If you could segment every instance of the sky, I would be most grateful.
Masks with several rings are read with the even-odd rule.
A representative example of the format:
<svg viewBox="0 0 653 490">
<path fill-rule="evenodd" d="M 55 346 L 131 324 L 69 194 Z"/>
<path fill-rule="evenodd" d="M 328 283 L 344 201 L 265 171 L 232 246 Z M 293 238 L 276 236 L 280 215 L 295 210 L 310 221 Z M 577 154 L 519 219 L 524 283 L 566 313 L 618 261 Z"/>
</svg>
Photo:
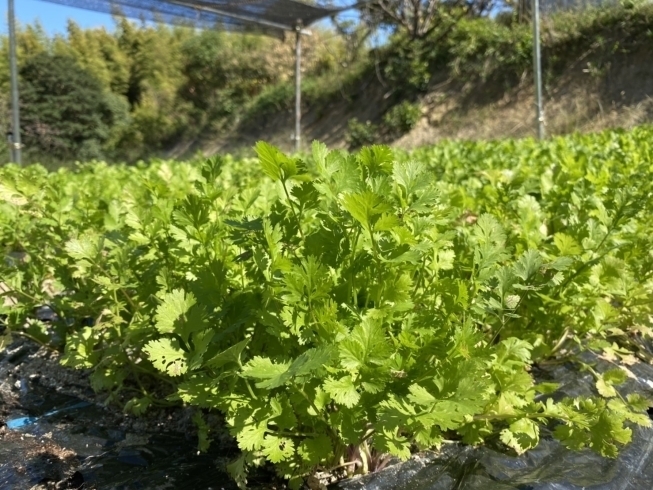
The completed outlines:
<svg viewBox="0 0 653 490">
<path fill-rule="evenodd" d="M 21 24 L 32 24 L 36 21 L 40 22 L 48 34 L 58 34 L 65 33 L 68 18 L 74 19 L 81 27 L 91 27 L 106 26 L 111 29 L 114 25 L 110 15 L 72 8 L 37 0 L 14 0 L 16 13 L 17 22 Z M 8 5 L 7 0 L 0 0 L 0 11 L 2 14 L 2 21 L 0 27 L 0 33 L 7 33 L 7 11 Z"/>
<path fill-rule="evenodd" d="M 49 35 L 65 33 L 68 19 L 73 19 L 79 25 L 84 28 L 104 26 L 111 30 L 115 26 L 110 15 L 63 6 L 38 0 L 14 0 L 17 20 L 18 24 L 32 24 L 38 20 Z M 5 34 L 7 30 L 7 11 L 8 5 L 7 0 L 0 0 L 0 11 L 2 15 L 0 26 L 0 34 Z"/>
</svg>

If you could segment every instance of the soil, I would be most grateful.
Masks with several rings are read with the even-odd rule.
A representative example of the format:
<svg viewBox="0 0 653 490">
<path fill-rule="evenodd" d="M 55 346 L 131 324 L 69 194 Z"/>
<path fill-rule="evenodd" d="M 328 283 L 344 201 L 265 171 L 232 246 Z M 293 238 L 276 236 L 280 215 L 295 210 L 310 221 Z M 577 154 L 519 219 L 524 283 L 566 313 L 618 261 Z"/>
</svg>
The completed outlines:
<svg viewBox="0 0 653 490">
<path fill-rule="evenodd" d="M 225 472 L 225 465 L 238 454 L 236 445 L 226 432 L 220 416 L 208 414 L 207 418 L 214 436 L 211 448 L 207 453 L 198 453 L 196 430 L 191 420 L 193 409 L 180 407 L 150 410 L 146 416 L 138 417 L 124 414 L 119 407 L 104 404 L 105 397 L 95 394 L 88 383 L 88 372 L 68 369 L 59 364 L 59 354 L 20 337 L 0 353 L 0 488 L 16 490 L 75 489 L 236 489 L 235 485 Z M 253 488 L 281 488 L 270 473 L 262 472 L 251 477 Z"/>
<path fill-rule="evenodd" d="M 154 409 L 149 412 L 147 417 L 138 417 L 125 414 L 114 406 L 104 406 L 104 397 L 95 393 L 91 388 L 88 379 L 89 372 L 85 370 L 75 370 L 62 366 L 59 361 L 59 353 L 26 339 L 19 339 L 0 354 L 0 424 L 5 422 L 2 417 L 8 411 L 20 411 L 25 404 L 25 397 L 38 386 L 40 392 L 44 390 L 50 394 L 54 393 L 78 399 L 102 407 L 104 421 L 121 430 L 130 431 L 156 431 L 165 425 L 166 430 L 181 433 L 191 432 L 194 427 L 191 420 L 193 413 L 191 409 L 176 408 L 172 409 Z"/>
<path fill-rule="evenodd" d="M 59 354 L 21 337 L 0 352 L 0 489 L 25 490 L 84 489 L 92 490 L 165 489 L 206 489 L 235 490 L 236 486 L 226 473 L 225 466 L 239 452 L 217 415 L 207 417 L 215 437 L 210 451 L 198 453 L 195 429 L 191 421 L 193 409 L 183 407 L 152 410 L 144 417 L 126 416 L 119 407 L 104 404 L 104 397 L 93 392 L 88 384 L 88 372 L 68 369 L 59 364 Z M 636 428 L 633 443 L 624 448 L 618 459 L 602 458 L 588 450 L 579 452 L 567 450 L 547 435 L 538 448 L 522 456 L 510 456 L 500 447 L 469 448 L 459 444 L 446 445 L 441 452 L 417 454 L 407 463 L 391 465 L 387 470 L 338 483 L 335 488 L 346 490 L 373 488 L 384 490 L 446 489 L 527 488 L 542 490 L 555 487 L 565 490 L 586 487 L 614 490 L 637 489 L 653 480 L 653 429 Z M 536 370 L 537 379 L 553 380 L 560 384 L 559 396 L 587 396 L 593 393 L 594 379 L 590 373 L 581 373 L 571 364 L 554 365 Z M 618 388 L 624 397 L 629 393 L 640 393 L 647 397 L 653 395 L 653 366 L 634 360 L 627 365 L 629 379 Z M 285 487 L 269 471 L 263 470 L 250 476 L 250 489 L 279 489 Z M 587 353 L 586 362 L 595 363 L 599 373 L 614 367 L 614 363 Z M 334 481 L 333 475 L 323 474 L 308 482 L 312 489 L 326 489 L 325 483 Z"/>
</svg>

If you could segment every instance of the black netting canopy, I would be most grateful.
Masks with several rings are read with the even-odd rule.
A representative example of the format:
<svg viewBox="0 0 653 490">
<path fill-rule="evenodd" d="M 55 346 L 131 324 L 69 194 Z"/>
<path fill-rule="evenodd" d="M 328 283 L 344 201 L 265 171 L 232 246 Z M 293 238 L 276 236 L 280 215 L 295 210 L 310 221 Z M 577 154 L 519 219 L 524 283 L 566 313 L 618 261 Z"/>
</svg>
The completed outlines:
<svg viewBox="0 0 653 490">
<path fill-rule="evenodd" d="M 285 31 L 295 30 L 297 26 L 308 26 L 321 19 L 334 15 L 344 9 L 336 9 L 315 5 L 310 5 L 294 0 L 41 0 L 53 3 L 100 12 L 122 15 L 132 18 L 171 24 L 191 25 L 203 28 L 224 28 L 229 30 L 256 31 L 277 37 L 282 37 Z"/>
</svg>

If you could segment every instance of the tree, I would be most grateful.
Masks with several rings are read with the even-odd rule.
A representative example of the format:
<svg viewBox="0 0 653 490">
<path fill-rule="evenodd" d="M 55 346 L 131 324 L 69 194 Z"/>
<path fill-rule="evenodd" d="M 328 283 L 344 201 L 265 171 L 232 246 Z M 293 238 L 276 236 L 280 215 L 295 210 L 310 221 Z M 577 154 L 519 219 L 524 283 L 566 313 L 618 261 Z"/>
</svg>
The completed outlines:
<svg viewBox="0 0 653 490">
<path fill-rule="evenodd" d="M 110 136 L 110 130 L 118 114 L 118 110 L 112 105 L 103 91 L 100 82 L 80 66 L 72 57 L 49 53 L 44 51 L 28 59 L 20 68 L 21 86 L 21 128 L 27 152 L 34 157 L 49 160 L 64 160 L 68 159 L 85 160 L 103 157 L 102 146 Z"/>
<path fill-rule="evenodd" d="M 477 16 L 485 14 L 490 11 L 495 0 L 372 0 L 364 12 L 369 20 L 377 24 L 384 24 L 396 29 L 403 30 L 411 40 L 424 39 L 437 30 L 442 31 L 439 37 L 445 37 L 460 19 L 469 15 Z"/>
<path fill-rule="evenodd" d="M 185 82 L 180 88 L 180 96 L 193 104 L 195 108 L 204 113 L 215 116 L 226 115 L 239 111 L 246 100 L 261 92 L 264 87 L 278 80 L 280 69 L 266 59 L 265 52 L 272 44 L 269 39 L 258 36 L 226 33 L 208 30 L 201 33 L 186 41 L 182 46 L 181 51 L 184 62 L 182 70 Z"/>
<path fill-rule="evenodd" d="M 127 92 L 130 75 L 131 61 L 128 55 L 119 46 L 117 36 L 103 28 L 83 29 L 73 21 L 69 19 L 67 27 L 67 37 L 56 37 L 53 42 L 54 52 L 60 54 L 66 54 L 75 58 L 80 66 L 92 74 L 102 85 L 104 90 L 123 95 Z"/>
</svg>

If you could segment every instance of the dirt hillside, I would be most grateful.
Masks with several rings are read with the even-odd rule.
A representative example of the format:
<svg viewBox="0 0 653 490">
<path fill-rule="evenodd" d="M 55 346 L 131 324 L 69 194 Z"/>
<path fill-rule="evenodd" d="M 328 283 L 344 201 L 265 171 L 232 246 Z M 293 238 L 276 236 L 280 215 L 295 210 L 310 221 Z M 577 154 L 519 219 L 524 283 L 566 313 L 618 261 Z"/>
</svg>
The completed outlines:
<svg viewBox="0 0 653 490">
<path fill-rule="evenodd" d="M 547 134 L 554 135 L 578 131 L 585 132 L 617 127 L 626 128 L 653 121 L 653 43 L 642 43 L 635 48 L 616 53 L 608 58 L 589 49 L 571 53 L 549 80 L 545 80 L 545 110 Z M 443 139 L 487 139 L 511 137 L 526 137 L 535 135 L 534 92 L 531 73 L 527 70 L 521 78 L 507 87 L 487 82 L 470 82 L 444 73 L 433 80 L 429 92 L 421 98 L 422 118 L 413 130 L 389 143 L 405 148 L 431 144 Z M 323 108 L 306 107 L 303 114 L 303 142 L 319 139 L 332 147 L 345 147 L 347 122 L 353 117 L 364 120 L 378 121 L 389 105 L 389 94 L 376 76 L 371 75 L 361 81 L 359 90 L 353 94 L 344 94 Z M 251 147 L 258 139 L 265 139 L 286 150 L 291 150 L 293 145 L 291 137 L 294 126 L 293 111 L 286 110 L 247 124 L 238 125 L 231 131 L 198 146 L 205 153 L 232 152 Z"/>
</svg>

